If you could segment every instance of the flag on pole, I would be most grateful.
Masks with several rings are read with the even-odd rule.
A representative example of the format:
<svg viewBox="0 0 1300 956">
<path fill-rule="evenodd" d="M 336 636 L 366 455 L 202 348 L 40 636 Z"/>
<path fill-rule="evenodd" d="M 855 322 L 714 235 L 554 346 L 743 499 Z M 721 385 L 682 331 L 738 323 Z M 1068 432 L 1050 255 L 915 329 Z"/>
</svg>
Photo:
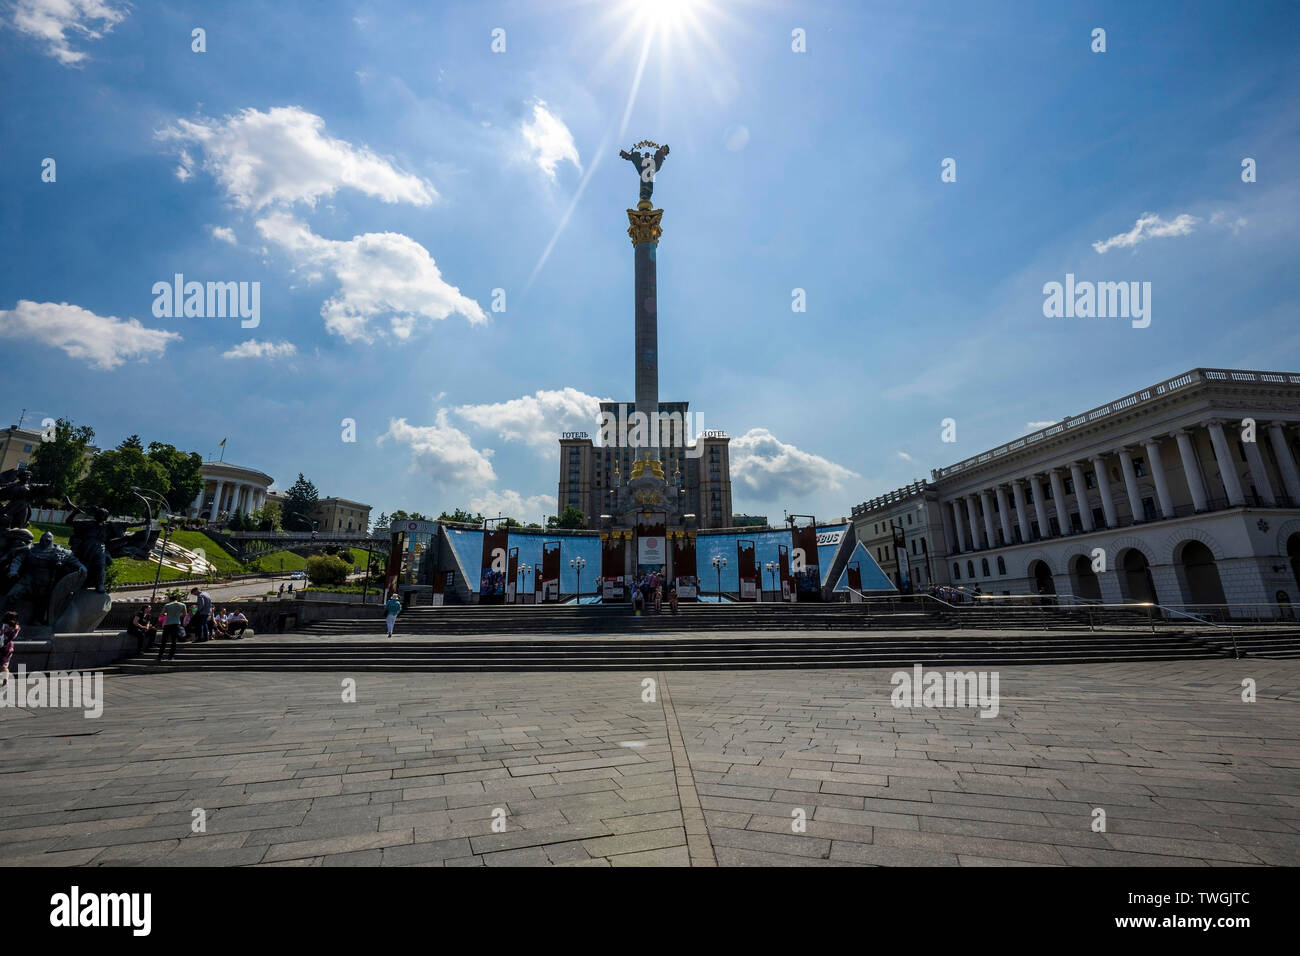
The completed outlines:
<svg viewBox="0 0 1300 956">
<path fill-rule="evenodd" d="M 226 444 L 227 439 L 223 437 L 223 440 L 219 443 L 219 447 L 224 447 Z"/>
</svg>

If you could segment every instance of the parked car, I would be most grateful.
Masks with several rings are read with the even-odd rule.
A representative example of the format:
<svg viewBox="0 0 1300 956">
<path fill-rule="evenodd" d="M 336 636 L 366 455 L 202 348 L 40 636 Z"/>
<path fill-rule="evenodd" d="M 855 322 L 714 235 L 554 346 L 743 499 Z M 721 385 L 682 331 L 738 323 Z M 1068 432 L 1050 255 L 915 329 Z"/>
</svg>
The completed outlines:
<svg viewBox="0 0 1300 956">
<path fill-rule="evenodd" d="M 307 576 L 306 572 L 302 570 L 292 572 L 289 579 L 296 580 L 305 580 Z"/>
</svg>

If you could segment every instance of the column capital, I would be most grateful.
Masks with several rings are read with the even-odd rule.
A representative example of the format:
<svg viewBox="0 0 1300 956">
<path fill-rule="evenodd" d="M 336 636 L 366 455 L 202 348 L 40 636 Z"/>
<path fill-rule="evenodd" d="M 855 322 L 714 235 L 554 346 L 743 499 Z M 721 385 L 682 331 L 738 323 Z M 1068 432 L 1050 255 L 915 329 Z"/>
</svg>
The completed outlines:
<svg viewBox="0 0 1300 956">
<path fill-rule="evenodd" d="M 663 213 L 662 209 L 639 208 L 635 210 L 629 208 L 627 212 L 629 223 L 628 234 L 634 246 L 646 242 L 656 243 L 662 234 L 660 223 Z"/>
</svg>

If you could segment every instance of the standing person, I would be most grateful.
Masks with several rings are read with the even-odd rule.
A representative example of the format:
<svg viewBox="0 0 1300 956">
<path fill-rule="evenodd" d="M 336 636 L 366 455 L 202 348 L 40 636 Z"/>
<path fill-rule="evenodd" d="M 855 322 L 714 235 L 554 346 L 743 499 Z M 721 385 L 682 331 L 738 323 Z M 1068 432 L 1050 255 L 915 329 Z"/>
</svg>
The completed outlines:
<svg viewBox="0 0 1300 956">
<path fill-rule="evenodd" d="M 209 594 L 195 586 L 190 593 L 196 597 L 196 605 L 194 613 L 195 620 L 196 640 L 200 642 L 208 641 L 211 631 L 212 602 Z"/>
<path fill-rule="evenodd" d="M 676 615 L 678 611 L 678 595 L 675 580 L 671 580 L 668 585 L 669 604 L 672 613 Z"/>
<path fill-rule="evenodd" d="M 10 665 L 15 649 L 15 641 L 21 630 L 16 612 L 8 611 L 3 616 L 2 622 L 0 622 L 0 641 L 2 645 L 0 652 L 2 670 L 3 676 L 0 680 L 0 685 L 7 685 L 10 677 Z"/>
<path fill-rule="evenodd" d="M 394 593 L 388 600 L 385 606 L 387 629 L 387 637 L 392 638 L 396 619 L 402 608 L 402 603 L 398 596 Z"/>
<path fill-rule="evenodd" d="M 161 664 L 166 647 L 169 641 L 171 646 L 169 660 L 175 658 L 176 650 L 182 627 L 182 621 L 185 614 L 185 605 L 177 599 L 172 599 L 163 609 L 165 623 L 159 643 L 159 649 L 157 662 Z"/>
<path fill-rule="evenodd" d="M 285 584 L 282 582 L 279 588 L 279 597 L 283 597 L 285 590 Z"/>
</svg>

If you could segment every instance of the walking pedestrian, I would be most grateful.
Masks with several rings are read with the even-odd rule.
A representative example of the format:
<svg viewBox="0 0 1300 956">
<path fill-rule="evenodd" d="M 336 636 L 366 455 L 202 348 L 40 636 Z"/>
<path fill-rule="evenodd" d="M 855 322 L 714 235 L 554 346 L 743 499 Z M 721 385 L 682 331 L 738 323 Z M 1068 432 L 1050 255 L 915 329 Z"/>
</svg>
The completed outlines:
<svg viewBox="0 0 1300 956">
<path fill-rule="evenodd" d="M 3 676 L 0 680 L 0 685 L 7 685 L 10 677 L 10 665 L 15 649 L 15 641 L 21 630 L 16 611 L 7 611 L 3 616 L 2 623 L 0 623 L 0 641 L 2 645 L 0 653 Z"/>
<path fill-rule="evenodd" d="M 388 600 L 385 606 L 387 627 L 387 637 L 392 638 L 396 619 L 402 608 L 402 604 L 400 598 L 394 593 Z"/>
<path fill-rule="evenodd" d="M 668 587 L 669 603 L 671 611 L 675 616 L 678 612 L 678 595 L 675 580 L 669 583 Z"/>
<path fill-rule="evenodd" d="M 159 643 L 159 649 L 157 662 L 161 663 L 169 640 L 171 649 L 168 659 L 174 659 L 178 642 L 182 628 L 182 623 L 186 610 L 184 605 L 179 599 L 174 599 L 165 605 L 163 610 L 165 623 Z"/>
</svg>

